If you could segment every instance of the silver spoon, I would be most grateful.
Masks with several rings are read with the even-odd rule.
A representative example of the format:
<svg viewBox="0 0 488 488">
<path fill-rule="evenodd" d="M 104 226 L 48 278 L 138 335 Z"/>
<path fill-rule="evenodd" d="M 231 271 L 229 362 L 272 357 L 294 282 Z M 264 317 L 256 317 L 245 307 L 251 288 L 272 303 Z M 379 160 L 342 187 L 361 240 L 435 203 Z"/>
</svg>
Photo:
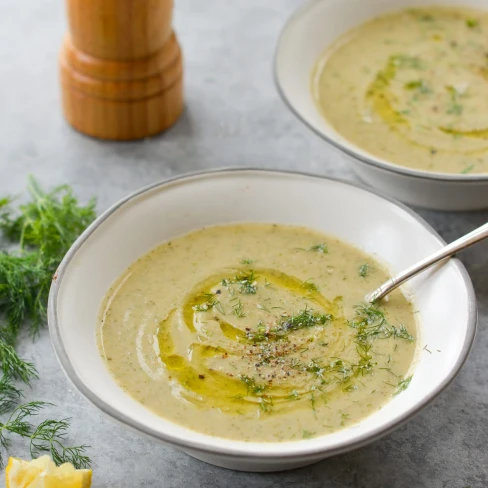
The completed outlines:
<svg viewBox="0 0 488 488">
<path fill-rule="evenodd" d="M 442 248 L 438 251 L 401 272 L 384 283 L 372 292 L 366 295 L 365 299 L 367 303 L 371 303 L 375 301 L 379 300 L 411 278 L 442 260 L 450 257 L 459 252 L 488 237 L 488 222 L 480 227 L 460 238 Z"/>
</svg>

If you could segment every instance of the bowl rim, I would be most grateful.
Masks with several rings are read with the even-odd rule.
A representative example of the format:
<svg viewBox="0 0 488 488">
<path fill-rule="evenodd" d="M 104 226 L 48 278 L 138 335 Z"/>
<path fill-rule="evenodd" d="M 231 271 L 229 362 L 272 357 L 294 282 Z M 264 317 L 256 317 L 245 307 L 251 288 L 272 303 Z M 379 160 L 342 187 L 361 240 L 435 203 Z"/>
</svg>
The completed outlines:
<svg viewBox="0 0 488 488">
<path fill-rule="evenodd" d="M 425 396 L 414 406 L 397 419 L 386 422 L 369 433 L 347 441 L 342 442 L 331 448 L 320 446 L 309 447 L 307 441 L 278 443 L 276 449 L 258 453 L 254 450 L 257 444 L 276 444 L 259 442 L 244 442 L 228 439 L 229 447 L 214 446 L 212 439 L 223 439 L 218 437 L 204 434 L 205 441 L 197 441 L 164 432 L 159 432 L 122 413 L 98 397 L 80 378 L 71 363 L 67 352 L 62 341 L 57 313 L 58 294 L 66 271 L 74 257 L 83 245 L 109 217 L 126 204 L 144 194 L 157 189 L 163 190 L 174 183 L 201 177 L 206 178 L 233 173 L 266 173 L 273 175 L 297 176 L 347 185 L 367 192 L 383 199 L 404 211 L 414 219 L 442 245 L 447 244 L 442 238 L 426 221 L 410 208 L 379 191 L 340 179 L 306 172 L 248 167 L 226 167 L 180 174 L 145 186 L 131 193 L 114 204 L 97 217 L 78 238 L 67 252 L 55 273 L 49 293 L 48 308 L 48 326 L 55 354 L 62 369 L 70 381 L 83 396 L 106 415 L 129 428 L 161 442 L 166 442 L 182 449 L 189 449 L 212 454 L 251 459 L 258 457 L 264 460 L 281 459 L 296 459 L 337 455 L 364 446 L 390 433 L 418 413 L 448 387 L 457 375 L 469 356 L 475 337 L 477 325 L 477 303 L 473 285 L 467 270 L 458 258 L 451 258 L 452 263 L 460 273 L 468 295 L 467 330 L 466 337 L 458 358 L 448 375 L 430 394 Z M 235 441 L 239 446 L 231 446 Z M 286 445 L 288 450 L 282 449 Z"/>
<path fill-rule="evenodd" d="M 431 172 L 418 170 L 382 160 L 367 152 L 363 155 L 335 140 L 320 130 L 316 128 L 304 117 L 299 112 L 287 96 L 280 82 L 280 77 L 278 73 L 278 61 L 284 38 L 295 21 L 306 15 L 317 4 L 329 1 L 330 0 L 309 0 L 294 11 L 287 19 L 278 37 L 273 56 L 273 78 L 275 86 L 280 97 L 292 114 L 316 135 L 328 143 L 335 148 L 356 160 L 378 169 L 413 178 L 454 183 L 466 183 L 471 182 L 488 183 L 488 173 L 458 175 L 453 173 Z M 435 0 L 431 3 L 435 6 Z M 355 143 L 350 143 L 353 147 Z"/>
</svg>

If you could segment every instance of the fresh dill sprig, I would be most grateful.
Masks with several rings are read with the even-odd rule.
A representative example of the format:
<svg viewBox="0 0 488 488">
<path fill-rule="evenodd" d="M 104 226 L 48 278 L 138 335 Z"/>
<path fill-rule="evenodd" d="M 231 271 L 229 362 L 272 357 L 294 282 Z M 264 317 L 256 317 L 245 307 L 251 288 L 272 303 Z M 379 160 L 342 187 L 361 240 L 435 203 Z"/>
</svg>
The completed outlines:
<svg viewBox="0 0 488 488">
<path fill-rule="evenodd" d="M 47 300 L 52 278 L 63 256 L 76 239 L 95 217 L 94 200 L 85 206 L 80 206 L 71 189 L 67 186 L 61 186 L 48 193 L 44 192 L 34 178 L 30 177 L 28 185 L 31 201 L 19 207 L 18 213 L 11 208 L 11 200 L 4 198 L 0 218 L 0 230 L 10 241 L 19 243 L 20 253 L 0 253 L 0 312 L 5 313 L 8 327 L 15 338 L 21 326 L 25 321 L 29 321 L 31 333 L 35 336 L 45 321 Z"/>
<path fill-rule="evenodd" d="M 0 444 L 4 449 L 8 449 L 11 443 L 10 438 L 6 436 L 9 434 L 15 434 L 24 437 L 29 437 L 32 429 L 31 424 L 26 419 L 37 415 L 43 407 L 50 404 L 38 401 L 24 404 L 17 407 L 11 414 L 5 423 L 0 423 Z M 0 466 L 3 466 L 3 460 L 1 452 L 0 455 Z"/>
<path fill-rule="evenodd" d="M 78 201 L 73 194 L 73 190 L 67 185 L 60 186 L 46 193 L 34 178 L 29 177 L 28 188 L 32 201 L 19 207 L 20 214 L 16 215 L 11 212 L 5 214 L 0 222 L 0 228 L 9 239 L 19 241 L 21 248 L 32 247 L 38 249 L 44 258 L 54 258 L 59 261 L 72 244 L 85 229 L 95 219 L 95 200 L 93 199 L 85 206 L 80 206 Z"/>
<path fill-rule="evenodd" d="M 10 376 L 4 374 L 0 381 L 0 414 L 3 414 L 9 411 L 17 405 L 20 401 L 23 396 L 22 391 L 17 388 L 13 382 Z"/>
<path fill-rule="evenodd" d="M 328 248 L 327 244 L 323 243 L 321 244 L 315 245 L 310 247 L 307 251 L 321 253 L 323 254 L 328 253 Z"/>
<path fill-rule="evenodd" d="M 70 419 L 63 419 L 61 420 L 45 420 L 37 427 L 31 435 L 30 452 L 33 459 L 38 457 L 44 453 L 49 453 L 56 464 L 71 463 L 75 468 L 79 469 L 88 468 L 91 462 L 90 458 L 85 454 L 86 450 L 89 446 L 84 445 L 78 446 L 64 446 Z"/>
<path fill-rule="evenodd" d="M 3 340 L 0 334 L 0 362 L 4 377 L 17 379 L 29 385 L 31 379 L 38 378 L 37 372 L 33 364 L 20 358 L 12 345 Z"/>
<path fill-rule="evenodd" d="M 76 239 L 95 217 L 94 200 L 84 207 L 79 204 L 69 186 L 60 186 L 49 192 L 44 192 L 32 176 L 28 184 L 31 200 L 14 211 L 11 198 L 0 199 L 0 232 L 13 244 L 18 244 L 18 251 L 0 253 L 0 315 L 5 318 L 5 325 L 0 328 L 0 365 L 3 375 L 0 381 L 0 413 L 6 413 L 17 405 L 24 393 L 16 386 L 15 379 L 27 384 L 38 375 L 33 364 L 20 358 L 15 349 L 16 339 L 23 325 L 28 324 L 31 335 L 36 335 L 45 323 L 48 295 L 52 279 L 63 256 Z M 12 435 L 28 438 L 33 442 L 44 441 L 47 425 L 54 425 L 57 421 L 46 421 L 34 431 L 28 419 L 38 414 L 47 402 L 30 402 L 16 407 L 8 419 L 0 425 L 0 445 L 5 448 L 9 447 Z M 64 448 L 57 435 L 51 438 L 59 456 L 49 447 L 54 460 L 58 464 L 64 460 L 80 461 L 79 465 L 86 465 L 90 461 L 83 454 L 85 446 Z M 3 460 L 0 452 L 0 465 Z"/>
<path fill-rule="evenodd" d="M 11 414 L 5 423 L 0 423 L 0 445 L 7 450 L 11 444 L 10 433 L 30 440 L 30 451 L 33 459 L 45 452 L 50 453 L 54 462 L 58 465 L 68 462 L 72 463 L 75 468 L 85 468 L 89 467 L 91 461 L 89 457 L 84 454 L 88 446 L 64 446 L 70 419 L 54 420 L 46 420 L 42 422 L 35 429 L 28 419 L 38 415 L 42 408 L 53 405 L 45 402 L 35 401 L 18 406 Z M 3 460 L 2 453 L 0 453 L 0 466 L 3 466 Z"/>
<path fill-rule="evenodd" d="M 254 263 L 254 260 L 248 259 L 243 259 L 241 262 L 241 264 L 245 265 L 249 265 Z"/>
<path fill-rule="evenodd" d="M 395 391 L 394 395 L 397 395 L 408 388 L 412 379 L 413 375 L 410 376 L 400 381 L 399 381 L 396 387 L 396 391 Z"/>
<path fill-rule="evenodd" d="M 0 252 L 0 310 L 4 313 L 7 320 L 7 326 L 10 330 L 11 338 L 15 339 L 22 325 L 27 319 L 30 323 L 31 333 L 36 334 L 45 321 L 47 300 L 52 278 L 56 267 L 59 262 L 52 257 L 43 258 L 39 251 L 37 250 L 18 254 Z"/>
</svg>

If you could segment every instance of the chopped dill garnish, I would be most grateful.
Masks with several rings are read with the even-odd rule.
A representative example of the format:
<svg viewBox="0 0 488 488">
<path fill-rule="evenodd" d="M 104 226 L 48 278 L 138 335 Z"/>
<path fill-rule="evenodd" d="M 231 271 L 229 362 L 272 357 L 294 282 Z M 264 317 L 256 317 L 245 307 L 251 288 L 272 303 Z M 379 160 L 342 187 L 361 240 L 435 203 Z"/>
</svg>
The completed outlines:
<svg viewBox="0 0 488 488">
<path fill-rule="evenodd" d="M 474 168 L 475 165 L 472 163 L 468 165 L 461 171 L 461 174 L 467 174 L 471 172 Z"/>
<path fill-rule="evenodd" d="M 432 90 L 428 84 L 423 80 L 413 80 L 415 81 L 411 81 L 404 84 L 404 88 L 408 90 L 414 90 L 418 93 L 423 94 L 427 94 L 432 92 Z"/>
<path fill-rule="evenodd" d="M 409 342 L 411 342 L 414 340 L 413 336 L 409 333 L 404 324 L 400 324 L 399 327 L 397 327 L 391 326 L 391 328 L 392 336 L 396 338 L 400 338 L 405 340 Z"/>
<path fill-rule="evenodd" d="M 368 340 L 381 339 L 392 337 L 403 339 L 410 342 L 414 340 L 405 327 L 402 323 L 399 327 L 392 326 L 387 320 L 384 313 L 373 304 L 365 305 L 356 306 L 356 316 L 354 320 L 349 321 L 349 326 L 357 330 L 356 335 L 357 342 L 364 344 L 368 342 Z"/>
<path fill-rule="evenodd" d="M 225 312 L 220 301 L 214 298 L 214 294 L 203 294 L 203 298 L 206 298 L 206 302 L 192 306 L 192 309 L 197 312 L 207 312 L 214 308 L 220 312 L 221 314 L 225 315 Z"/>
<path fill-rule="evenodd" d="M 447 109 L 447 113 L 451 115 L 461 115 L 463 111 L 463 105 L 459 103 L 459 98 L 461 97 L 461 93 L 454 87 L 449 85 L 445 87 L 450 94 L 450 104 Z"/>
<path fill-rule="evenodd" d="M 297 390 L 292 390 L 290 394 L 287 397 L 288 400 L 298 400 L 299 398 L 299 394 Z"/>
<path fill-rule="evenodd" d="M 232 279 L 222 279 L 222 285 L 228 287 L 232 285 L 238 285 L 238 291 L 242 294 L 256 294 L 257 290 L 257 277 L 252 269 L 248 273 L 244 272 L 241 272 Z"/>
<path fill-rule="evenodd" d="M 365 277 L 369 274 L 369 264 L 365 263 L 366 264 L 362 264 L 359 268 L 359 276 L 364 278 Z"/>
<path fill-rule="evenodd" d="M 323 325 L 333 319 L 332 315 L 328 314 L 322 314 L 314 311 L 313 309 L 306 308 L 299 313 L 288 317 L 283 317 L 278 325 L 274 330 L 275 334 L 286 333 L 292 331 L 300 330 L 300 329 L 313 327 L 317 325 Z"/>
<path fill-rule="evenodd" d="M 267 331 L 263 323 L 259 322 L 257 329 L 257 332 L 248 332 L 246 335 L 248 339 L 254 342 L 260 342 L 268 340 L 275 340 L 284 337 L 290 332 L 325 324 L 333 319 L 332 315 L 328 314 L 320 314 L 308 308 L 306 308 L 294 316 L 283 316 L 275 327 Z"/>
<path fill-rule="evenodd" d="M 266 389 L 266 385 L 257 383 L 254 378 L 245 375 L 241 375 L 243 376 L 240 376 L 240 380 L 247 386 L 247 393 L 260 396 Z"/>
<path fill-rule="evenodd" d="M 470 19 L 466 19 L 466 26 L 471 29 L 476 27 L 479 25 L 479 21 L 477 19 L 469 18 Z"/>
<path fill-rule="evenodd" d="M 321 244 L 315 245 L 310 247 L 310 248 L 307 250 L 311 252 L 324 253 L 322 254 L 328 253 L 328 248 L 327 244 L 323 243 Z"/>
<path fill-rule="evenodd" d="M 396 391 L 395 391 L 394 395 L 397 395 L 403 391 L 407 389 L 412 379 L 413 375 L 410 376 L 400 381 L 399 381 L 396 387 Z"/>
<path fill-rule="evenodd" d="M 249 259 L 243 259 L 241 262 L 241 264 L 245 265 L 249 265 L 254 263 L 256 261 Z"/>
<path fill-rule="evenodd" d="M 256 307 L 261 310 L 265 311 L 269 313 L 271 311 L 263 305 L 258 303 L 257 305 L 256 303 Z"/>
<path fill-rule="evenodd" d="M 434 21 L 434 17 L 430 14 L 422 14 L 417 17 L 417 18 L 419 21 L 428 22 L 432 22 Z"/>
<path fill-rule="evenodd" d="M 349 393 L 358 389 L 358 386 L 353 384 L 349 384 L 349 385 L 343 388 L 342 390 L 345 392 Z"/>
<path fill-rule="evenodd" d="M 259 397 L 259 405 L 261 409 L 265 412 L 269 412 L 271 409 L 273 405 L 273 400 L 271 396 L 263 396 Z"/>
<path fill-rule="evenodd" d="M 425 64 L 420 58 L 402 54 L 397 55 L 391 56 L 389 62 L 394 66 L 399 68 L 412 69 L 425 69 Z"/>
<path fill-rule="evenodd" d="M 245 317 L 245 313 L 244 313 L 242 304 L 240 300 L 233 306 L 233 311 L 235 316 L 239 318 L 241 318 Z"/>
<path fill-rule="evenodd" d="M 317 434 L 315 432 L 309 431 L 304 429 L 302 433 L 302 436 L 304 439 L 308 439 L 313 437 Z"/>
<path fill-rule="evenodd" d="M 315 284 L 309 280 L 307 280 L 302 282 L 302 287 L 308 291 L 317 292 L 319 289 L 316 284 Z"/>
<path fill-rule="evenodd" d="M 427 344 L 426 344 L 423 349 L 424 350 L 431 354 L 433 353 L 428 349 L 428 348 Z"/>
<path fill-rule="evenodd" d="M 358 342 L 356 348 L 358 354 L 360 358 L 357 364 L 352 365 L 352 369 L 357 376 L 362 375 L 368 374 L 372 373 L 373 367 L 377 364 L 372 359 L 372 355 L 370 352 L 372 345 Z"/>
</svg>

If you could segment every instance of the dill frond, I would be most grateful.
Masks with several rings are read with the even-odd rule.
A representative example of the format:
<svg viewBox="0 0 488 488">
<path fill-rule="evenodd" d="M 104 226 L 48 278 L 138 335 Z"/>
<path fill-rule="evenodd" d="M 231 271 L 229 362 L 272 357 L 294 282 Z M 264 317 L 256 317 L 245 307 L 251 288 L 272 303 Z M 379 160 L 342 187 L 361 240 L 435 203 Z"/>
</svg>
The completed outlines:
<svg viewBox="0 0 488 488">
<path fill-rule="evenodd" d="M 5 377 L 17 379 L 29 385 L 31 379 L 38 378 L 37 371 L 33 364 L 22 359 L 18 355 L 13 346 L 4 341 L 0 340 L 0 361 L 2 370 Z"/>
<path fill-rule="evenodd" d="M 4 449 L 8 449 L 11 443 L 10 438 L 6 436 L 9 434 L 15 434 L 21 437 L 29 437 L 32 429 L 31 424 L 25 419 L 27 419 L 38 414 L 41 409 L 48 404 L 44 402 L 31 402 L 19 406 L 13 411 L 5 423 L 0 423 L 0 444 Z M 3 458 L 0 452 L 0 467 L 3 466 Z"/>
<path fill-rule="evenodd" d="M 88 468 L 91 462 L 90 458 L 84 454 L 89 446 L 84 445 L 78 446 L 64 446 L 70 419 L 63 419 L 61 420 L 45 420 L 38 426 L 30 436 L 31 441 L 30 446 L 30 451 L 32 458 L 36 458 L 45 453 L 49 453 L 57 466 L 67 462 L 72 464 L 76 469 Z"/>
<path fill-rule="evenodd" d="M 243 310 L 242 302 L 240 300 L 233 306 L 233 310 L 234 314 L 237 318 L 243 318 L 246 316 Z"/>
<path fill-rule="evenodd" d="M 333 319 L 332 315 L 328 314 L 320 314 L 312 309 L 306 308 L 297 314 L 287 317 L 283 317 L 280 321 L 278 325 L 273 331 L 276 334 L 280 334 L 307 328 L 313 327 L 317 325 L 323 325 Z"/>
<path fill-rule="evenodd" d="M 0 218 L 0 229 L 9 240 L 18 242 L 21 251 L 17 253 L 8 253 L 4 252 L 0 254 L 0 311 L 4 312 L 13 335 L 16 336 L 23 323 L 28 320 L 30 324 L 30 330 L 33 335 L 37 334 L 40 328 L 45 322 L 47 300 L 52 277 L 63 256 L 76 239 L 95 217 L 94 200 L 86 206 L 80 206 L 71 189 L 67 186 L 61 186 L 48 193 L 44 192 L 34 178 L 30 177 L 28 186 L 31 197 L 31 202 L 19 206 L 19 212 L 14 212 L 9 206 L 10 200 L 4 198 Z"/>
<path fill-rule="evenodd" d="M 0 230 L 7 239 L 18 246 L 18 251 L 0 253 L 0 315 L 5 318 L 5 324 L 0 329 L 0 367 L 3 373 L 0 383 L 0 413 L 5 413 L 15 407 L 23 395 L 15 384 L 15 379 L 27 384 L 38 375 L 33 364 L 20 358 L 15 349 L 16 339 L 21 328 L 28 323 L 31 335 L 35 336 L 46 322 L 46 309 L 51 280 L 65 253 L 81 233 L 95 219 L 94 200 L 81 207 L 69 186 L 60 186 L 49 192 L 44 192 L 32 176 L 28 184 L 31 200 L 14 211 L 11 198 L 0 199 Z M 43 442 L 49 442 L 49 451 L 57 464 L 71 459 L 86 467 L 89 460 L 83 453 L 86 447 L 64 447 L 61 442 L 68 424 L 61 421 L 56 431 L 50 429 L 53 436 L 49 437 L 49 426 L 58 425 L 56 421 L 45 421 L 33 432 L 29 419 L 37 414 L 48 403 L 42 402 L 30 402 L 16 407 L 8 419 L 0 425 L 0 447 L 9 448 L 11 435 L 29 438 L 34 445 L 32 449 L 41 449 Z M 3 461 L 0 452 L 0 466 Z"/>
<path fill-rule="evenodd" d="M 306 308 L 295 315 L 282 317 L 276 327 L 266 332 L 266 327 L 260 322 L 257 328 L 257 332 L 248 332 L 246 335 L 248 339 L 254 342 L 260 342 L 268 340 L 276 340 L 285 336 L 291 332 L 303 329 L 325 324 L 333 319 L 332 315 L 328 314 L 320 314 L 312 309 Z"/>
<path fill-rule="evenodd" d="M 241 294 L 245 294 L 249 295 L 252 294 L 256 294 L 257 290 L 257 277 L 254 271 L 250 270 L 249 272 L 241 272 L 231 279 L 222 279 L 222 286 L 228 287 L 232 285 L 238 285 L 238 290 Z"/>
<path fill-rule="evenodd" d="M 0 382 L 0 414 L 6 413 L 16 406 L 20 401 L 23 396 L 22 391 L 17 388 L 14 384 L 12 380 L 9 376 L 4 374 Z"/>
<path fill-rule="evenodd" d="M 365 305 L 356 306 L 356 316 L 353 320 L 349 321 L 349 326 L 356 329 L 356 339 L 358 343 L 366 344 L 370 340 L 387 338 L 392 337 L 403 339 L 411 342 L 414 338 L 408 332 L 403 324 L 397 327 L 389 323 L 383 311 L 373 304 Z"/>
<path fill-rule="evenodd" d="M 67 185 L 60 186 L 47 193 L 43 190 L 35 179 L 31 176 L 28 183 L 28 188 L 31 198 L 31 202 L 19 206 L 19 214 L 15 215 L 10 211 L 0 219 L 0 228 L 10 240 L 19 241 L 21 248 L 38 248 L 44 260 L 45 258 L 52 259 L 59 261 L 76 239 L 95 218 L 95 200 L 91 200 L 86 206 L 81 206 L 73 194 L 73 190 Z"/>
</svg>

